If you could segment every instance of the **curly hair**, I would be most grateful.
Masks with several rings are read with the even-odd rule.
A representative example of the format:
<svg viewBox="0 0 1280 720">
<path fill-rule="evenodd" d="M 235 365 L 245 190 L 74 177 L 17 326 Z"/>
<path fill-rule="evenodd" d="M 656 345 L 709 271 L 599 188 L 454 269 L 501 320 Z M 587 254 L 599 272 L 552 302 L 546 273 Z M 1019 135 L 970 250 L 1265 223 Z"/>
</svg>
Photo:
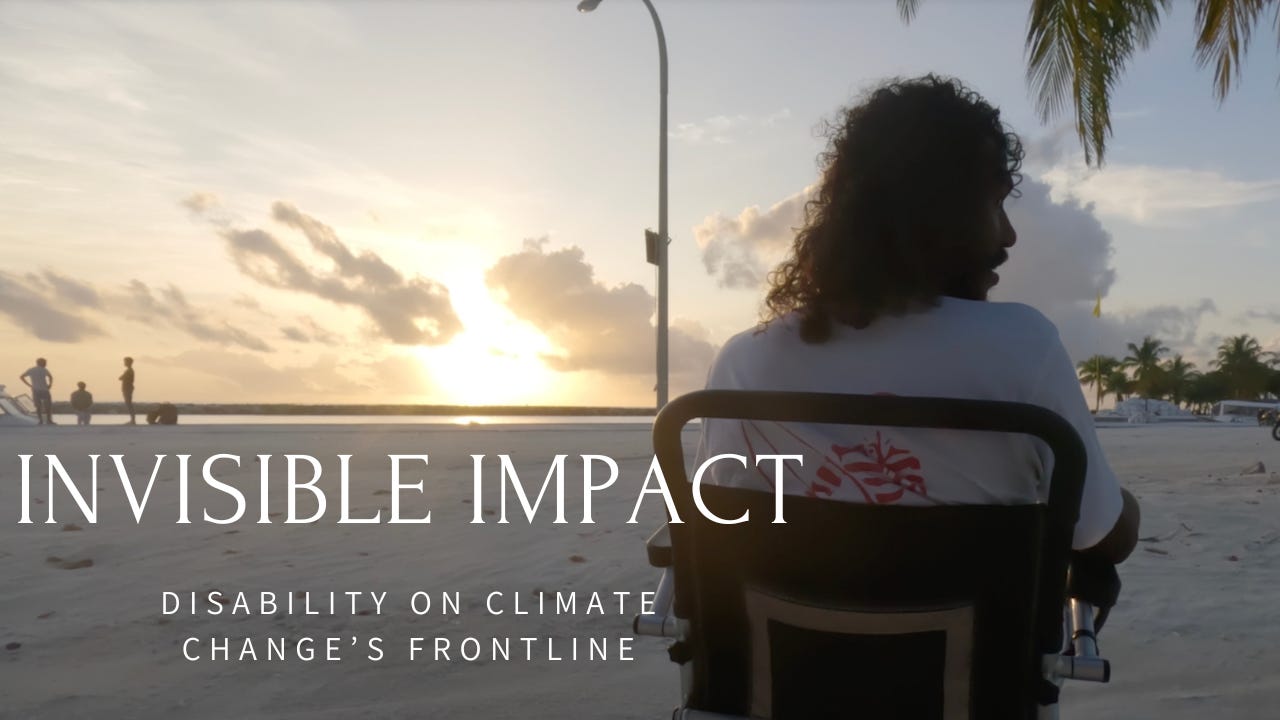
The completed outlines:
<svg viewBox="0 0 1280 720">
<path fill-rule="evenodd" d="M 879 317 L 932 306 L 978 270 L 993 268 L 989 251 L 983 256 L 984 213 L 989 215 L 992 190 L 1003 185 L 1011 191 L 1018 185 L 1023 150 L 1020 140 L 1000 122 L 999 111 L 957 80 L 930 75 L 913 79 L 894 79 L 870 91 L 859 103 L 841 111 L 837 122 L 825 124 L 829 145 L 819 159 L 822 177 L 812 199 L 806 204 L 804 224 L 797 232 L 790 256 L 770 274 L 763 324 L 793 312 L 799 315 L 801 338 L 813 344 L 828 340 L 835 322 L 863 329 Z"/>
</svg>

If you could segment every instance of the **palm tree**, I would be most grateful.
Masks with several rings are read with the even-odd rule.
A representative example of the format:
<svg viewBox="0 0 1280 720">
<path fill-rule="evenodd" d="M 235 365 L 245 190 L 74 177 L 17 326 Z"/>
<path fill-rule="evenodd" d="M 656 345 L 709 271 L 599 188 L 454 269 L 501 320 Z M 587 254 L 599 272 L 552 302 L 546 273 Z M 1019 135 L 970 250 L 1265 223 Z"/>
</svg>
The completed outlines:
<svg viewBox="0 0 1280 720">
<path fill-rule="evenodd" d="M 1123 370 L 1118 365 L 1117 368 L 1103 378 L 1103 398 L 1108 394 L 1115 394 L 1117 404 L 1124 400 L 1124 396 L 1133 392 L 1135 384 L 1134 381 L 1130 380 Z"/>
<path fill-rule="evenodd" d="M 1280 398 L 1280 351 L 1263 351 L 1261 355 L 1266 366 L 1265 373 L 1265 390 L 1272 398 Z"/>
<path fill-rule="evenodd" d="M 1267 368 L 1267 392 L 1271 393 L 1271 397 L 1280 397 L 1280 370 L 1273 368 Z"/>
<path fill-rule="evenodd" d="M 1233 399 L 1255 398 L 1267 389 L 1268 369 L 1262 360 L 1263 352 L 1259 341 L 1248 334 L 1241 335 L 1229 337 L 1218 347 L 1216 357 L 1210 364 L 1222 373 L 1227 383 L 1227 389 Z"/>
<path fill-rule="evenodd" d="M 1037 98 L 1037 109 L 1043 123 L 1049 123 L 1059 116 L 1069 96 L 1074 113 L 1076 133 L 1082 144 L 1087 163 L 1102 165 L 1107 138 L 1111 135 L 1110 97 L 1127 63 L 1138 50 L 1146 50 L 1157 31 L 1162 14 L 1173 6 L 1172 0 L 1031 0 L 1025 45 L 1027 56 L 1027 80 Z M 1241 75 L 1241 59 L 1247 50 L 1251 35 L 1268 6 L 1275 8 L 1276 25 L 1280 25 L 1280 0 L 1196 0 L 1196 60 L 1201 67 L 1214 67 L 1214 95 L 1221 104 Z M 896 0 L 903 22 L 912 21 L 921 0 Z"/>
<path fill-rule="evenodd" d="M 1095 355 L 1077 363 L 1078 379 L 1085 384 L 1093 385 L 1096 391 L 1095 412 L 1098 412 L 1103 395 L 1103 388 L 1105 379 L 1119 368 L 1119 361 L 1113 357 L 1102 355 Z"/>
<path fill-rule="evenodd" d="M 1151 336 L 1145 336 L 1140 345 L 1128 343 L 1127 347 L 1130 353 L 1121 362 L 1121 367 L 1133 370 L 1133 378 L 1136 392 L 1145 397 L 1150 397 L 1152 389 L 1160 382 L 1162 369 L 1160 365 L 1160 355 L 1169 350 L 1159 340 Z"/>
<path fill-rule="evenodd" d="M 1187 392 L 1187 398 L 1188 402 L 1196 413 L 1203 414 L 1209 407 L 1213 403 L 1223 399 L 1227 393 L 1227 384 L 1226 379 L 1220 371 L 1215 370 L 1195 376 L 1189 384 Z"/>
<path fill-rule="evenodd" d="M 1187 396 L 1187 392 L 1193 379 L 1199 375 L 1194 369 L 1194 364 L 1184 360 L 1180 353 L 1163 363 L 1163 380 L 1171 401 L 1179 407 Z"/>
<path fill-rule="evenodd" d="M 1254 363 L 1260 363 L 1264 353 L 1257 339 L 1247 334 L 1229 337 L 1219 346 L 1214 362 L 1221 366 L 1246 365 Z"/>
</svg>

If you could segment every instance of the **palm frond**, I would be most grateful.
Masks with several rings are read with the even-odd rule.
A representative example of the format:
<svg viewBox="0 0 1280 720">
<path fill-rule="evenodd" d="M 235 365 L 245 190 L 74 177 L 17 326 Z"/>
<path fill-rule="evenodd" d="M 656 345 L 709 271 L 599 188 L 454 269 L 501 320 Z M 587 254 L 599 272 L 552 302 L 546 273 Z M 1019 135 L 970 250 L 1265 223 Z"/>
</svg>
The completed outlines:
<svg viewBox="0 0 1280 720">
<path fill-rule="evenodd" d="M 1036 106 L 1042 122 L 1051 123 L 1063 110 L 1069 98 L 1074 110 L 1076 131 L 1084 149 L 1087 162 L 1101 164 L 1104 160 L 1106 140 L 1111 135 L 1110 98 L 1128 61 L 1137 50 L 1147 48 L 1158 27 L 1161 11 L 1169 6 L 1169 0 L 1033 0 L 1028 22 L 1026 49 L 1028 60 L 1027 81 L 1036 97 Z"/>
<path fill-rule="evenodd" d="M 1196 24 L 1199 29 L 1196 47 L 1196 59 L 1199 67 L 1214 66 L 1214 94 L 1219 103 L 1224 101 L 1231 88 L 1233 81 L 1239 81 L 1241 74 L 1241 58 L 1246 53 L 1250 39 L 1251 32 L 1268 0 L 1197 0 Z"/>
<path fill-rule="evenodd" d="M 910 23 L 914 18 L 917 13 L 920 2 L 920 0 L 897 0 L 897 5 L 900 16 L 904 23 Z"/>
<path fill-rule="evenodd" d="M 1274 2 L 1276 12 L 1275 13 L 1273 24 L 1277 34 L 1277 47 L 1280 48 L 1280 2 Z M 1277 77 L 1277 86 L 1280 86 L 1280 74 Z"/>
</svg>

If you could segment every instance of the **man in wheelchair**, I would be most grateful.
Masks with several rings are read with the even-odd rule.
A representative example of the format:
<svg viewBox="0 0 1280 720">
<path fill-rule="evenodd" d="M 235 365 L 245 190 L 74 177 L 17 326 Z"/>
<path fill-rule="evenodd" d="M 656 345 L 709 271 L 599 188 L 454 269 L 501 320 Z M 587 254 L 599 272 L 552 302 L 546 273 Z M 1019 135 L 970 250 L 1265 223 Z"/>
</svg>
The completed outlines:
<svg viewBox="0 0 1280 720">
<path fill-rule="evenodd" d="M 1023 151 L 1018 137 L 1004 128 L 997 110 L 957 81 L 928 77 L 883 85 L 845 113 L 833 129 L 824 172 L 789 256 L 771 276 L 764 323 L 728 340 L 708 376 L 707 388 L 878 394 L 1003 400 L 1041 405 L 1068 419 L 1085 443 L 1089 465 L 1072 547 L 1116 565 L 1135 547 L 1139 512 L 1134 496 L 1121 489 L 1103 454 L 1073 366 L 1053 324 L 1038 311 L 1024 304 L 986 302 L 1017 235 L 1004 209 L 1005 199 L 1016 192 Z M 803 453 L 813 475 L 789 477 L 788 493 L 881 504 L 1009 504 L 1029 502 L 1028 471 L 1041 480 L 1038 499 L 1044 499 L 1052 460 L 1031 439 L 1012 436 L 974 437 L 947 431 L 849 433 L 847 428 L 806 427 L 805 432 L 753 422 L 708 422 L 703 439 L 708 453 L 761 448 Z M 747 474 L 716 472 L 712 482 L 769 484 L 763 470 Z"/>
<path fill-rule="evenodd" d="M 1063 608 L 1043 594 L 1064 591 L 1065 562 L 1006 556 L 1025 537 L 1048 555 L 1072 553 L 1071 593 L 1105 609 L 1119 593 L 1115 569 L 1135 548 L 1139 519 L 1138 501 L 1119 484 L 1102 451 L 1075 370 L 1052 322 L 1027 305 L 986 301 L 1017 237 L 1003 206 L 1020 181 L 1021 143 L 1000 121 L 999 111 L 957 81 L 931 76 L 885 83 L 842 112 L 830 130 L 821 176 L 787 259 L 771 274 L 763 323 L 728 340 L 710 371 L 707 389 L 921 398 L 987 401 L 994 419 L 1010 403 L 1040 407 L 1061 418 L 1084 447 L 1072 496 L 1058 504 L 1072 504 L 1059 551 L 1039 530 L 973 539 L 1012 517 L 998 506 L 1050 505 L 1060 451 L 1009 419 L 1012 432 L 972 432 L 956 428 L 995 429 L 1001 422 L 975 418 L 987 405 L 940 405 L 937 424 L 913 417 L 890 423 L 834 424 L 835 405 L 821 422 L 806 421 L 803 412 L 773 412 L 758 406 L 786 402 L 782 395 L 725 415 L 683 413 L 704 420 L 696 466 L 712 456 L 741 456 L 709 465 L 702 491 L 742 488 L 797 496 L 799 522 L 843 522 L 807 500 L 844 501 L 887 513 L 857 515 L 876 526 L 866 539 L 840 528 L 786 530 L 808 545 L 880 542 L 894 546 L 837 549 L 832 559 L 862 568 L 825 588 L 818 579 L 786 569 L 787 557 L 740 571 L 739 579 L 791 577 L 819 600 L 804 605 L 768 591 L 742 601 L 726 595 L 730 615 L 768 615 L 753 639 L 771 645 L 773 669 L 760 670 L 759 650 L 717 632 L 715 611 L 699 609 L 695 594 L 714 595 L 706 576 L 745 554 L 765 555 L 771 546 L 727 528 L 670 525 L 673 539 L 719 554 L 714 562 L 675 559 L 676 616 L 693 618 L 672 659 L 700 658 L 685 709 L 782 718 L 785 689 L 799 674 L 819 672 L 825 646 L 837 660 L 851 653 L 897 653 L 883 644 L 839 646 L 798 633 L 785 640 L 774 631 L 787 624 L 816 629 L 819 620 L 868 637 L 898 626 L 905 638 L 936 620 L 949 651 L 972 644 L 973 658 L 937 660 L 942 690 L 919 706 L 870 699 L 915 693 L 915 686 L 892 671 L 875 678 L 883 692 L 861 692 L 841 712 L 870 717 L 1022 717 L 1056 703 L 1056 689 L 1022 672 L 1030 654 L 997 672 L 981 667 L 1000 665 L 991 637 L 1007 633 L 998 620 L 1037 605 L 1022 634 L 1039 637 L 1045 659 L 1059 655 L 1043 625 Z M 937 568 L 934 585 L 957 582 L 970 590 L 940 595 L 917 577 L 921 592 L 910 596 L 860 585 L 892 582 L 895 563 Z M 855 612 L 831 599 L 837 588 L 852 588 L 865 606 L 924 603 L 935 612 Z M 1001 589 L 1000 564 L 1008 562 L 1042 578 L 1018 589 Z M 893 534 L 896 518 L 938 529 L 938 536 Z M 779 478 L 759 455 L 800 455 Z M 810 698 L 795 706 L 829 717 L 834 708 Z M 947 514 L 950 506 L 981 506 L 990 516 Z M 998 612 L 983 607 L 1002 593 L 1011 604 Z M 1045 678 L 1082 677 L 1087 673 L 1049 669 Z M 806 649 L 784 659 L 787 643 Z M 749 676 L 744 690 L 721 691 Z M 701 586 L 680 595 L 685 579 Z M 726 505 L 755 502 L 728 495 Z M 801 567 L 809 560 L 801 554 L 788 561 Z M 919 508 L 939 508 L 941 514 L 920 515 Z"/>
</svg>

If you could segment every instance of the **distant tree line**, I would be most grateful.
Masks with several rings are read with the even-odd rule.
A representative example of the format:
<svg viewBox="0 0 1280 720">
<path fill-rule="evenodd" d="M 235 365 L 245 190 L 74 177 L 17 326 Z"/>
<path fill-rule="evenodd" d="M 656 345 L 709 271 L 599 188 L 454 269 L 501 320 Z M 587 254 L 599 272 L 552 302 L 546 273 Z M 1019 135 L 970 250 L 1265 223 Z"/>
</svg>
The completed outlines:
<svg viewBox="0 0 1280 720">
<path fill-rule="evenodd" d="M 1121 359 L 1103 355 L 1096 355 L 1077 363 L 1079 380 L 1095 388 L 1095 413 L 1106 396 L 1115 395 L 1117 403 L 1129 396 L 1166 400 L 1197 413 L 1204 413 L 1212 403 L 1225 399 L 1254 400 L 1280 396 L 1280 353 L 1263 351 L 1257 338 L 1244 334 L 1227 338 L 1218 348 L 1208 370 L 1203 373 L 1179 354 L 1163 358 L 1170 351 L 1159 339 L 1148 335 L 1139 344 L 1127 343 L 1128 355 Z"/>
</svg>

